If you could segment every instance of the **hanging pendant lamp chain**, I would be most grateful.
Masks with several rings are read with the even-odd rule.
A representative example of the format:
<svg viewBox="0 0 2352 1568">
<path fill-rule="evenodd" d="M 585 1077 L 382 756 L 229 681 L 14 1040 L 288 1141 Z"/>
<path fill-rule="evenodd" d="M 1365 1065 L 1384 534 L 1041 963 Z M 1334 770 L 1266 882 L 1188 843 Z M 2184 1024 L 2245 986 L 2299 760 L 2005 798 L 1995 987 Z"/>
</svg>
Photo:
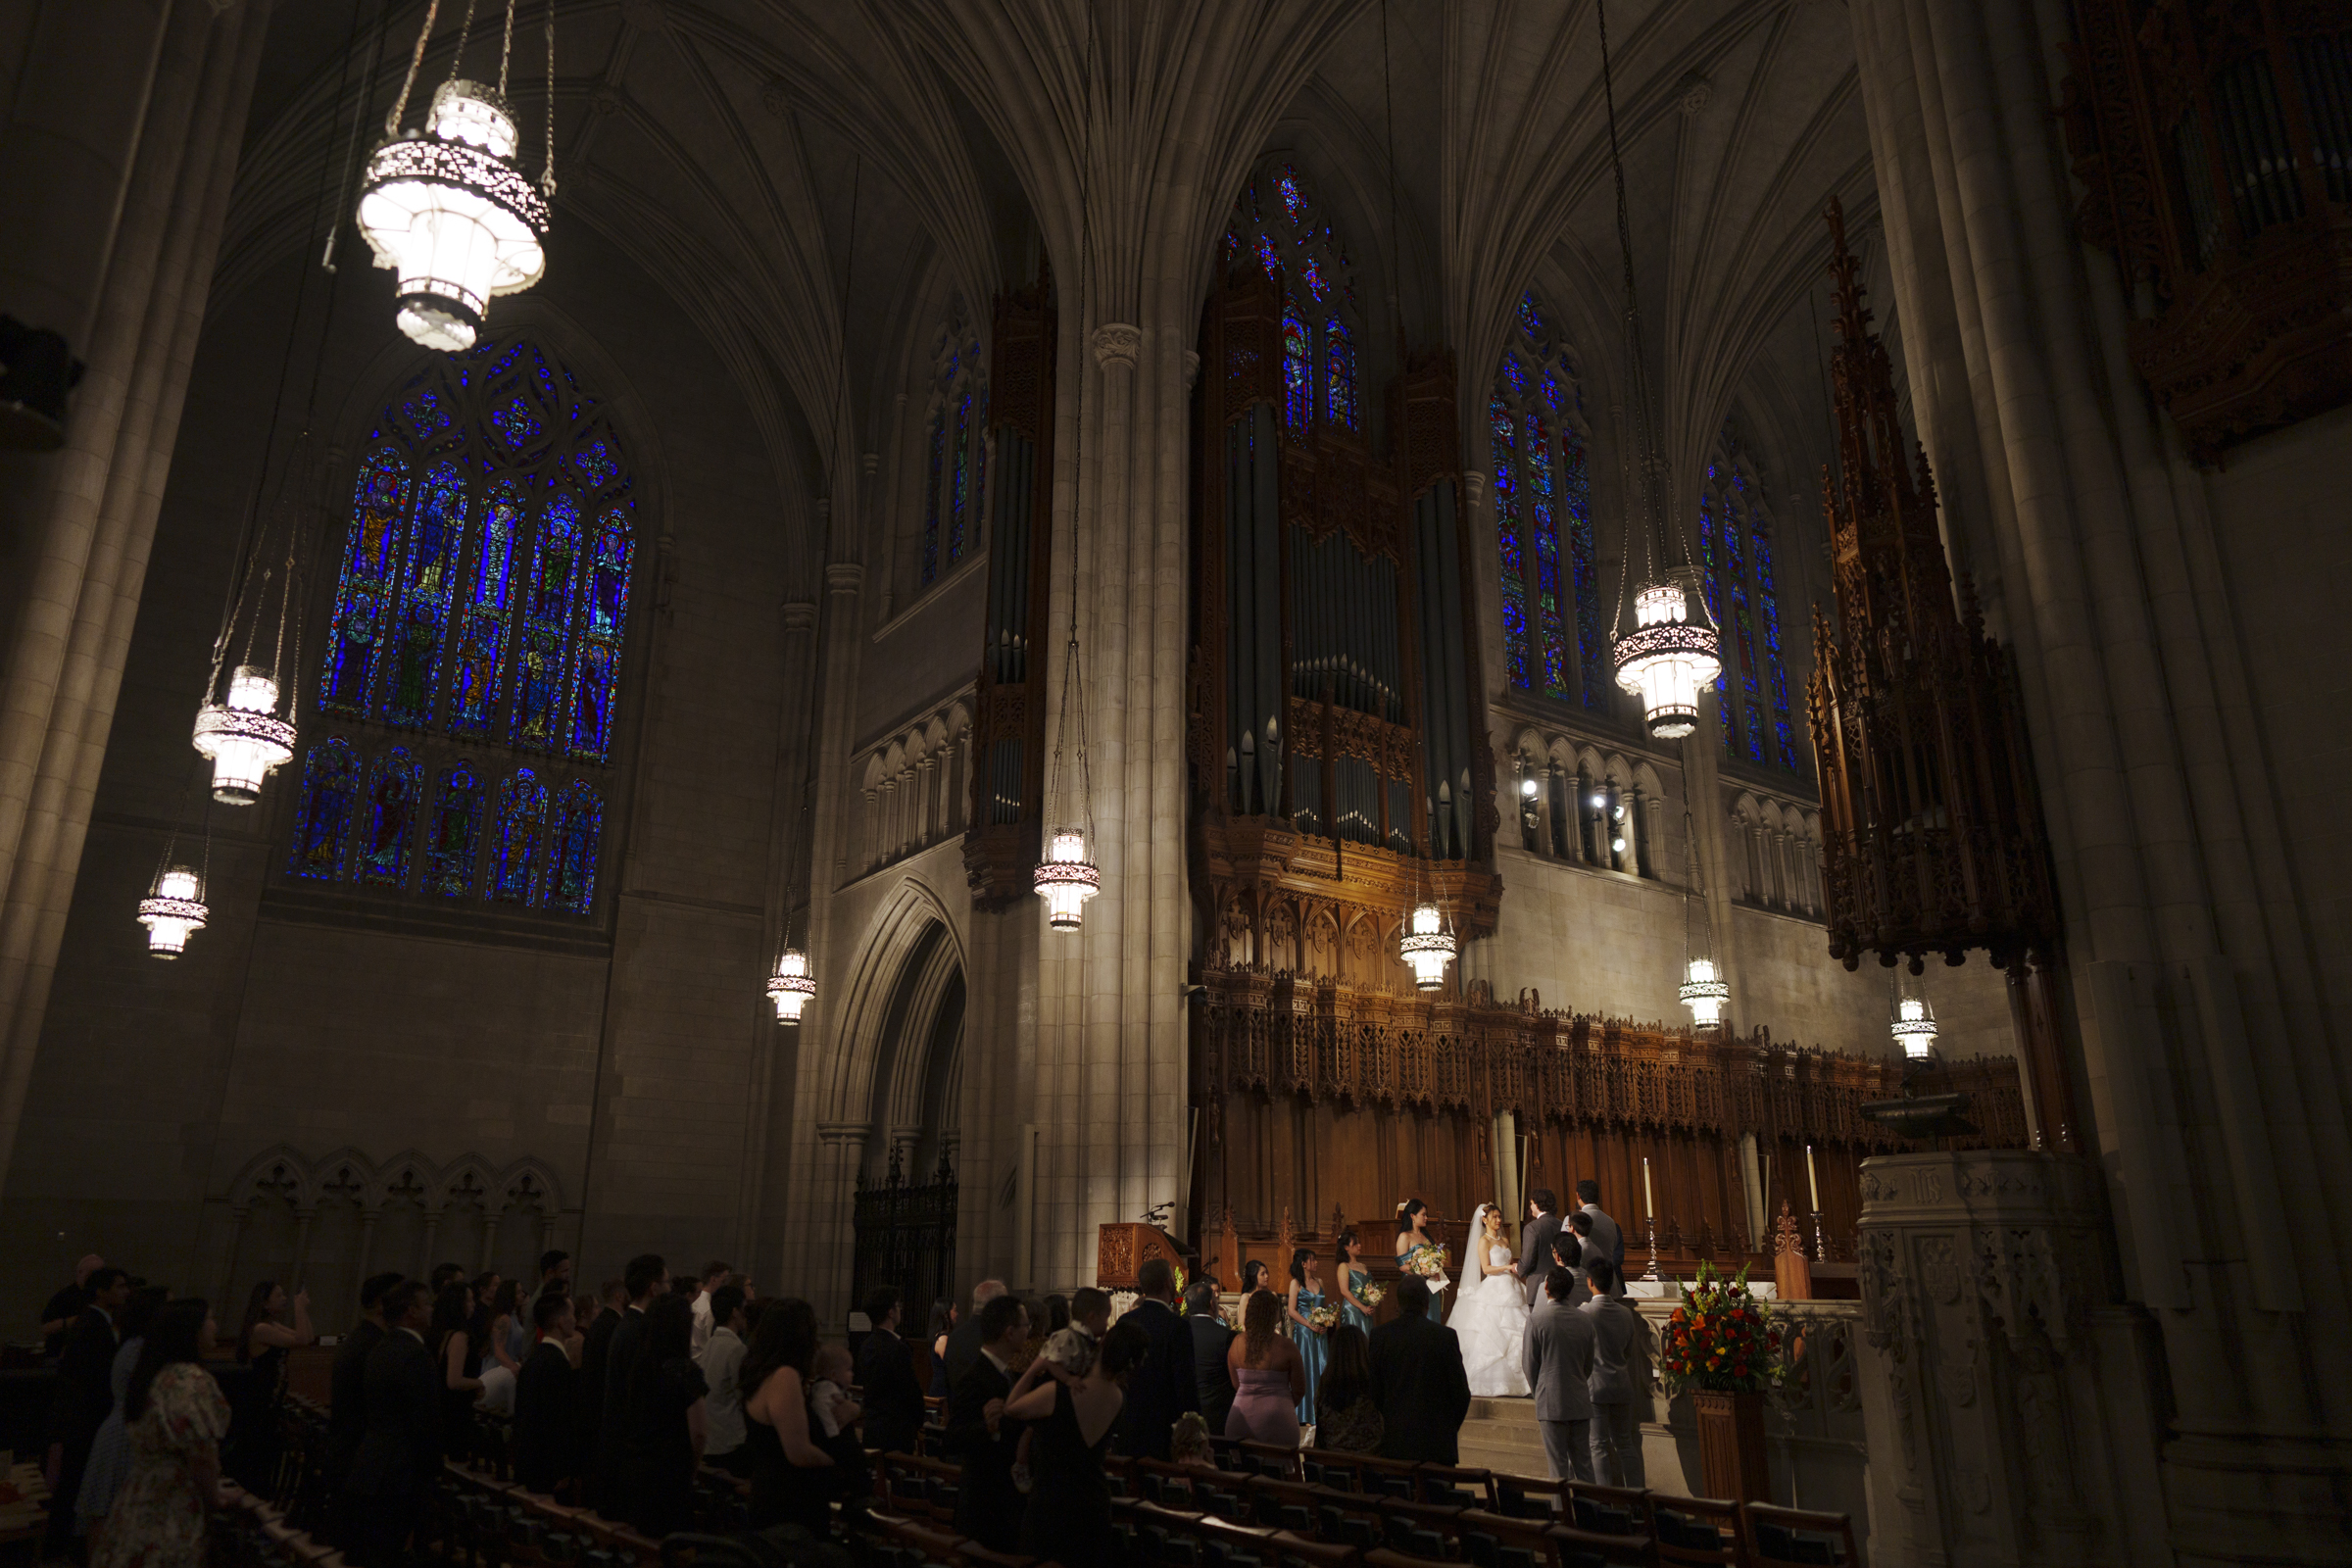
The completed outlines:
<svg viewBox="0 0 2352 1568">
<path fill-rule="evenodd" d="M 477 0 L 468 0 L 462 23 L 456 50 L 453 54 L 448 80 L 453 82 L 459 79 L 463 57 L 470 38 L 470 28 L 474 18 Z"/>
<path fill-rule="evenodd" d="M 1086 751 L 1086 706 L 1079 633 L 1079 519 L 1084 498 L 1085 366 L 1091 355 L 1091 155 L 1095 111 L 1095 7 L 1090 0 L 1082 71 L 1084 91 L 1079 177 L 1081 217 L 1081 263 L 1079 276 L 1079 318 L 1081 333 L 1077 406 L 1072 454 L 1073 489 L 1070 513 L 1069 635 L 1066 645 L 1063 684 L 1050 762 L 1042 828 L 1049 845 L 1058 822 L 1054 811 L 1061 800 L 1062 756 L 1065 742 L 1073 748 L 1080 799 L 1077 824 L 1087 843 L 1087 855 L 1094 856 L 1090 766 Z M 1076 716 L 1073 739 L 1073 705 Z"/>
<path fill-rule="evenodd" d="M 507 94 L 515 20 L 516 0 L 508 0 L 500 59 L 498 82 L 498 92 L 503 101 Z"/>
<path fill-rule="evenodd" d="M 361 129 L 367 119 L 367 111 L 389 24 L 389 0 L 377 0 L 377 21 L 371 32 L 367 64 L 362 74 L 363 88 L 346 144 L 344 164 L 349 172 L 337 200 L 336 212 L 353 211 L 352 195 L 360 172 L 359 148 Z M 320 255 L 320 268 L 331 273 L 336 270 L 332 256 L 340 233 L 340 222 L 329 224 Z M 349 41 L 343 55 L 345 73 L 339 83 L 336 101 L 339 106 L 348 91 L 348 68 L 353 50 Z M 354 0 L 353 26 L 355 37 L 359 24 L 360 0 Z"/>
<path fill-rule="evenodd" d="M 544 16 L 547 63 L 546 153 L 541 183 L 542 196 L 552 200 L 557 189 L 555 122 L 556 108 L 556 60 L 555 0 L 547 0 Z"/>
<path fill-rule="evenodd" d="M 427 0 L 426 13 L 412 52 L 412 58 L 399 94 L 385 123 L 386 137 L 398 137 L 407 105 L 421 68 L 421 61 L 437 17 L 439 0 Z"/>
</svg>

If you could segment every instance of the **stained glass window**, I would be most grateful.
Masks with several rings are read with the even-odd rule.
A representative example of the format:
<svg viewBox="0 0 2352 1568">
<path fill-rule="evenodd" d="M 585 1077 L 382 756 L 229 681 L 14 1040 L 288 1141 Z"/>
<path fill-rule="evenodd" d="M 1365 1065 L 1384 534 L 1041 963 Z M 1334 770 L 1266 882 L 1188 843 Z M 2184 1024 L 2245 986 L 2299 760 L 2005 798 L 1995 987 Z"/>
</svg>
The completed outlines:
<svg viewBox="0 0 2352 1568">
<path fill-rule="evenodd" d="M 1319 421 L 1355 432 L 1361 427 L 1358 333 L 1361 323 L 1350 264 L 1327 220 L 1321 217 L 1295 167 L 1283 163 L 1263 170 L 1237 199 L 1222 247 L 1229 260 L 1247 250 L 1285 292 L 1283 332 L 1284 427 L 1295 436 L 1304 440 Z M 1273 199 L 1261 201 L 1260 190 L 1270 191 Z"/>
<path fill-rule="evenodd" d="M 550 803 L 548 787 L 531 767 L 518 767 L 501 788 L 492 852 L 491 896 L 501 902 L 528 905 L 539 901 L 547 847 Z"/>
<path fill-rule="evenodd" d="M 556 808 L 546 901 L 551 907 L 585 914 L 593 895 L 602 822 L 602 803 L 595 786 L 580 778 L 565 788 Z"/>
<path fill-rule="evenodd" d="M 1283 375 L 1285 390 L 1285 423 L 1295 430 L 1305 431 L 1313 414 L 1311 354 L 1306 325 L 1294 308 L 1285 311 L 1282 321 Z"/>
<path fill-rule="evenodd" d="M 1356 360 L 1352 338 L 1344 322 L 1335 317 L 1327 320 L 1323 328 L 1326 400 L 1326 416 L 1333 422 L 1354 430 L 1357 426 Z"/>
<path fill-rule="evenodd" d="M 512 887 L 507 815 L 500 814 L 485 846 L 485 767 L 496 778 L 503 750 L 537 754 L 536 783 L 543 799 L 604 794 L 575 771 L 609 761 L 623 663 L 637 527 L 634 480 L 605 407 L 572 372 L 524 338 L 505 338 L 439 361 L 390 399 L 362 441 L 318 679 L 318 707 L 344 723 L 306 752 L 288 875 L 315 881 L 345 881 L 389 895 L 466 899 Z M 541 801 L 537 849 L 517 849 L 525 876 L 546 879 L 548 811 Z M 593 890 L 597 868 L 582 863 L 566 887 Z M 542 887 L 510 902 L 551 906 Z M 553 906 L 589 913 L 588 894 Z"/>
<path fill-rule="evenodd" d="M 1531 293 L 1514 313 L 1517 332 L 1498 363 L 1490 411 L 1489 462 L 1492 467 L 1501 574 L 1506 673 L 1512 687 L 1595 709 L 1607 708 L 1609 677 L 1599 601 L 1598 569 L 1591 506 L 1588 443 L 1570 350 Z"/>
<path fill-rule="evenodd" d="M 1770 519 L 1763 489 L 1752 464 L 1729 430 L 1722 433 L 1699 503 L 1699 531 L 1708 604 L 1724 636 L 1724 670 L 1716 685 L 1722 743 L 1728 755 L 1754 763 L 1802 771 L 1788 703 L 1788 688 L 1780 624 Z"/>
<path fill-rule="evenodd" d="M 921 540 L 918 555 L 918 586 L 928 586 L 962 563 L 976 543 L 985 503 L 988 401 L 982 350 L 973 329 L 965 324 L 960 300 L 955 302 L 934 347 L 931 404 L 922 455 Z"/>
</svg>

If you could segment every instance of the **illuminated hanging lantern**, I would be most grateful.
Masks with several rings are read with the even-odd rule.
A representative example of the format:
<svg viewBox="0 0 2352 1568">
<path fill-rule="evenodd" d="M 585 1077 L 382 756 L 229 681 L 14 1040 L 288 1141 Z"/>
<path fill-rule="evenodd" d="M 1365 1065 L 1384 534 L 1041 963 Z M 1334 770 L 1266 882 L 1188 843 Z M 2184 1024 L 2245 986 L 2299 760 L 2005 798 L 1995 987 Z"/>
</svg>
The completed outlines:
<svg viewBox="0 0 2352 1568">
<path fill-rule="evenodd" d="M 197 871 L 185 866 L 173 866 L 160 873 L 150 895 L 139 903 L 137 919 L 147 929 L 150 955 L 163 959 L 175 959 L 184 950 L 189 936 L 205 927 L 210 908 L 202 900 L 202 885 Z"/>
<path fill-rule="evenodd" d="M 242 664 L 233 671 L 226 704 L 208 703 L 200 710 L 193 732 L 193 748 L 214 764 L 213 799 L 223 805 L 246 806 L 254 804 L 269 773 L 291 759 L 296 733 L 295 724 L 275 714 L 279 689 L 271 673 L 254 666 Z"/>
<path fill-rule="evenodd" d="M 1687 978 L 1679 988 L 1680 1001 L 1692 1011 L 1694 1023 L 1702 1027 L 1720 1024 L 1730 993 L 1728 985 L 1720 976 L 1716 966 L 1708 956 L 1692 956 L 1687 964 Z"/>
<path fill-rule="evenodd" d="M 1101 875 L 1099 868 L 1089 861 L 1086 835 L 1079 830 L 1054 833 L 1048 858 L 1037 866 L 1032 884 L 1046 904 L 1051 930 L 1072 932 L 1081 928 L 1083 905 L 1100 891 Z"/>
<path fill-rule="evenodd" d="M 1438 990 L 1442 984 L 1446 966 L 1456 955 L 1457 943 L 1451 932 L 1445 929 L 1442 912 L 1434 903 L 1424 901 L 1413 911 L 1407 932 L 1400 938 L 1399 956 L 1412 970 L 1417 988 L 1425 992 Z"/>
<path fill-rule="evenodd" d="M 1898 996 L 1895 1011 L 1890 1023 L 1890 1034 L 1909 1059 L 1923 1059 L 1933 1055 L 1937 1030 L 1932 1011 L 1924 997 L 1913 995 Z"/>
<path fill-rule="evenodd" d="M 815 997 L 816 984 L 809 972 L 808 958 L 802 951 L 788 946 L 779 957 L 775 972 L 767 981 L 766 992 L 774 1006 L 778 1023 L 798 1025 L 807 1004 Z"/>
<path fill-rule="evenodd" d="M 1644 586 L 1636 597 L 1637 627 L 1616 639 L 1613 649 L 1619 687 L 1641 699 L 1649 735 L 1662 740 L 1681 739 L 1696 728 L 1700 694 L 1720 674 L 1719 640 L 1713 627 L 1689 620 L 1686 589 L 1681 584 L 1671 581 Z"/>
</svg>

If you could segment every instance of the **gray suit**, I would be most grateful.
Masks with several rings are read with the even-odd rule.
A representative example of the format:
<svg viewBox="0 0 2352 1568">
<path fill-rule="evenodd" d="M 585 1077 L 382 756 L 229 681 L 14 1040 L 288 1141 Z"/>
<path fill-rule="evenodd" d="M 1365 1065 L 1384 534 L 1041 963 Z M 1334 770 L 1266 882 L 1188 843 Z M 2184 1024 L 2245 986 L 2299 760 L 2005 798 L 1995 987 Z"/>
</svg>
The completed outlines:
<svg viewBox="0 0 2352 1568">
<path fill-rule="evenodd" d="M 1592 1232 L 1587 1244 L 1612 1262 L 1617 1278 L 1609 1294 L 1621 1298 L 1625 1296 L 1625 1248 L 1621 1231 L 1616 1221 L 1599 1208 L 1596 1203 L 1587 1203 L 1582 1208 L 1592 1219 Z"/>
<path fill-rule="evenodd" d="M 1537 1418 L 1544 1437 L 1551 1476 L 1556 1479 L 1566 1476 L 1588 1483 L 1594 1481 L 1590 1431 L 1593 1408 L 1588 1384 L 1594 1370 L 1595 1327 L 1582 1310 L 1546 1298 L 1533 1307 L 1523 1344 L 1523 1373 L 1534 1392 Z"/>
<path fill-rule="evenodd" d="M 1558 1215 L 1543 1213 L 1523 1227 L 1521 1256 L 1513 1266 L 1513 1275 L 1523 1283 L 1526 1302 L 1532 1311 L 1543 1299 L 1544 1278 L 1552 1264 L 1551 1242 L 1563 1227 Z"/>
<path fill-rule="evenodd" d="M 1591 1443 L 1593 1467 L 1600 1485 L 1645 1488 L 1645 1469 L 1641 1444 L 1640 1411 L 1646 1406 L 1646 1389 L 1637 1385 L 1645 1380 L 1644 1328 L 1632 1308 L 1613 1297 L 1593 1297 L 1576 1310 L 1590 1320 L 1594 1334 L 1592 1366 L 1588 1385 L 1592 1408 Z"/>
</svg>

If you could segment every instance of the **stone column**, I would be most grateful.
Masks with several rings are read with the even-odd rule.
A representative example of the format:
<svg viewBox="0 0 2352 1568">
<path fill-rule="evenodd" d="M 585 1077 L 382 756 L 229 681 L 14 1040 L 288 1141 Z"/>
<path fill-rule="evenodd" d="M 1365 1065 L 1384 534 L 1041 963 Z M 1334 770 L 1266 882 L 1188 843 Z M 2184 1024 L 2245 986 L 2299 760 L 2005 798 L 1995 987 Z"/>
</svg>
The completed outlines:
<svg viewBox="0 0 2352 1568">
<path fill-rule="evenodd" d="M 808 1297 L 818 1307 L 821 1322 L 835 1320 L 847 1306 L 855 1238 L 855 1205 L 857 1186 L 871 1126 L 862 1122 L 823 1122 L 816 1124 L 817 1145 L 814 1177 L 807 1209 L 796 1214 L 796 1223 L 809 1228 L 812 1265 L 805 1277 Z"/>
</svg>

